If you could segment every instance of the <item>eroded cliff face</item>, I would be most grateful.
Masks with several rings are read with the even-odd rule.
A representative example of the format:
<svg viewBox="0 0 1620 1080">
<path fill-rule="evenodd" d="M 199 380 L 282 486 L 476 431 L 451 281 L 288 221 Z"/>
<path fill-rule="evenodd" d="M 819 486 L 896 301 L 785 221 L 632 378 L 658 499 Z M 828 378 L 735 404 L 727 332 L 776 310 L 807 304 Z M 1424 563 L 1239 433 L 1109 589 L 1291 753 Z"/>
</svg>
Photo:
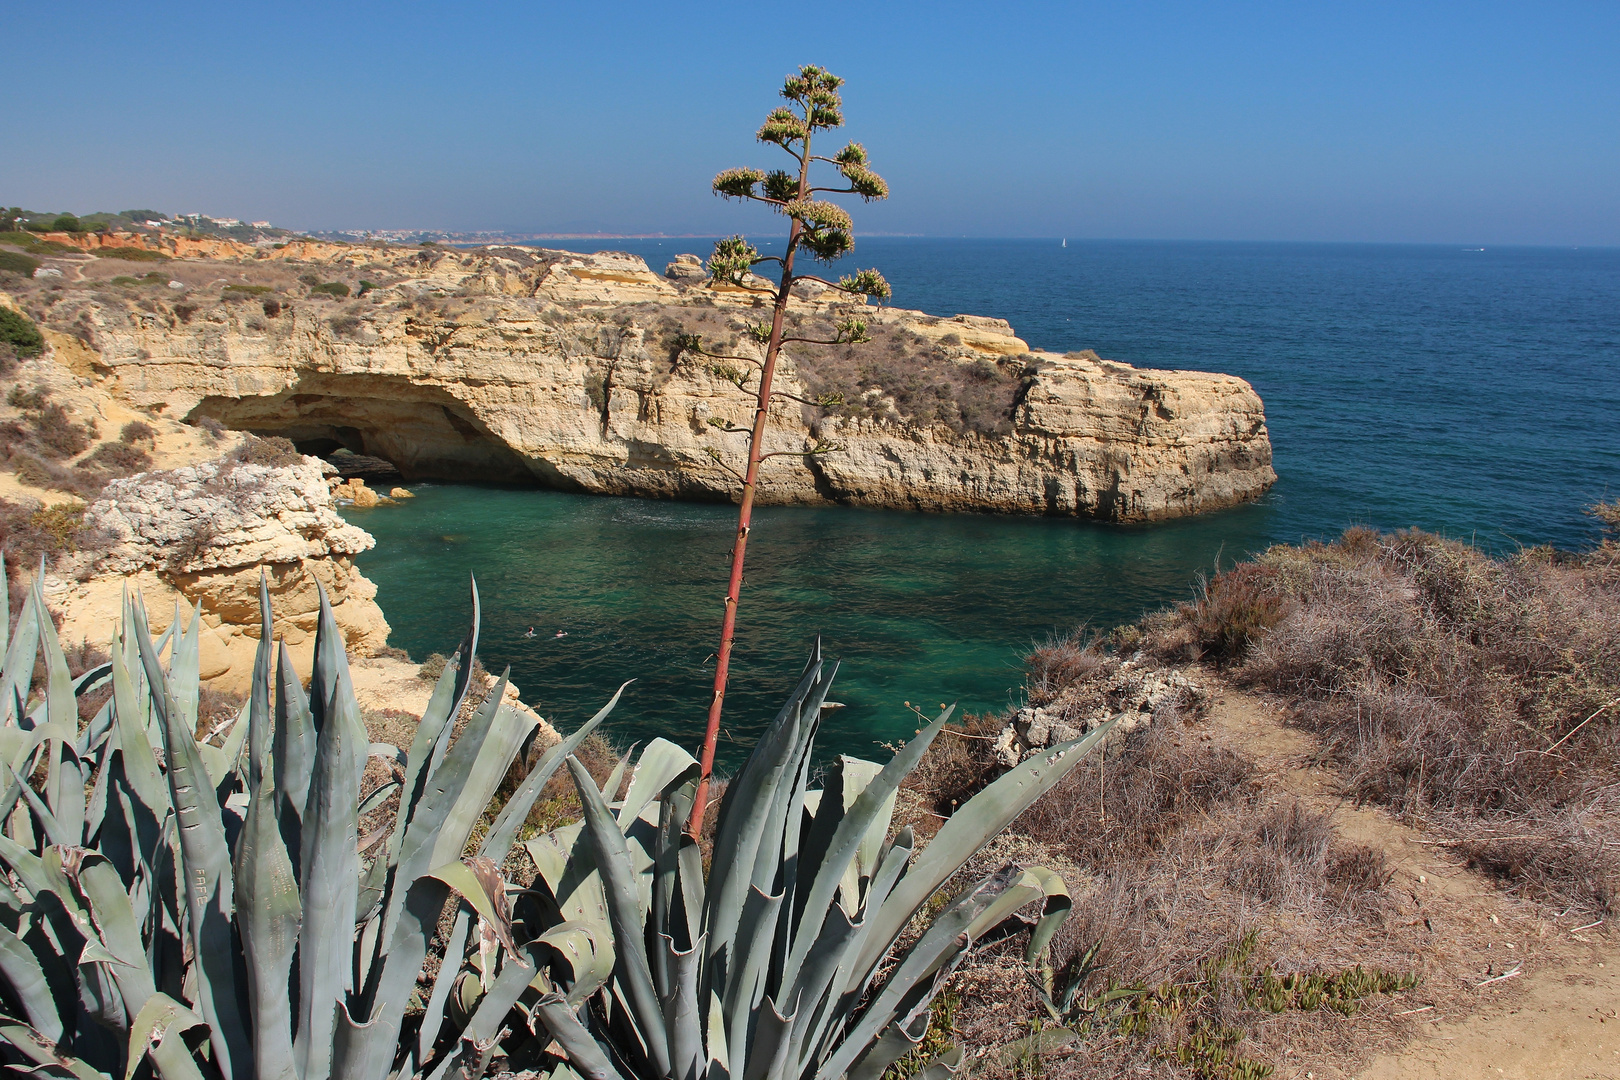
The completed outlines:
<svg viewBox="0 0 1620 1080">
<path fill-rule="evenodd" d="M 723 428 L 749 426 L 753 399 L 732 382 L 757 351 L 740 331 L 760 317 L 764 294 L 755 288 L 717 289 L 686 272 L 668 281 L 631 256 L 492 249 L 438 252 L 308 245 L 296 254 L 322 267 L 377 275 L 364 298 L 340 303 L 301 297 L 283 306 L 192 287 L 181 304 L 119 302 L 103 293 L 77 316 L 99 352 L 93 372 L 119 398 L 178 418 L 214 417 L 229 426 L 386 457 L 408 477 L 530 482 L 591 492 L 724 500 L 735 497 L 746 441 Z M 807 286 L 791 308 L 807 325 L 855 313 L 872 322 L 893 386 L 864 377 L 840 407 L 824 407 L 833 366 L 859 364 L 863 355 L 787 347 L 781 369 L 760 493 L 765 502 L 1076 515 L 1123 522 L 1171 518 L 1253 499 L 1275 480 L 1262 402 L 1244 380 L 1214 373 L 1142 370 L 1083 354 L 1034 353 L 1000 320 L 854 307 Z M 926 418 L 897 385 L 925 353 L 948 377 L 937 388 L 975 385 L 963 373 L 1004 388 L 1005 415 L 972 426 Z M 716 363 L 670 346 L 676 333 L 695 329 L 742 360 Z"/>
<path fill-rule="evenodd" d="M 150 472 L 111 482 L 86 511 L 87 522 L 108 536 L 110 549 L 82 580 L 47 582 L 50 603 L 64 614 L 64 639 L 101 642 L 117 620 L 124 588 L 140 591 L 157 631 L 169 626 L 177 600 L 186 612 L 197 607 L 202 615 L 201 677 L 219 688 L 241 691 L 248 686 L 260 635 L 259 595 L 261 570 L 271 594 L 275 637 L 292 647 L 296 666 L 306 675 L 319 614 L 319 592 L 324 589 L 351 656 L 368 657 L 385 645 L 390 628 L 375 601 L 376 587 L 352 565 L 352 556 L 373 546 L 371 535 L 347 523 L 334 511 L 321 461 L 309 457 L 278 467 L 236 463 L 225 457 L 166 471 Z"/>
</svg>

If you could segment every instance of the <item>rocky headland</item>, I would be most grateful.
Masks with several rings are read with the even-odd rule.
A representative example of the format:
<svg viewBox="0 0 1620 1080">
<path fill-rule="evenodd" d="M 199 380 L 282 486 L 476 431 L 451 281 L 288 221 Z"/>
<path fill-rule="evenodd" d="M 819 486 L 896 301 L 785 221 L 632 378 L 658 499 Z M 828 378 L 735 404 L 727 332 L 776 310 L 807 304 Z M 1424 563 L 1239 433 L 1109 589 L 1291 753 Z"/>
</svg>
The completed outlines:
<svg viewBox="0 0 1620 1080">
<path fill-rule="evenodd" d="M 733 498 L 746 447 L 727 427 L 747 425 L 753 396 L 735 385 L 759 350 L 744 333 L 766 302 L 767 288 L 716 288 L 689 256 L 659 275 L 636 257 L 507 247 L 470 250 L 300 243 L 255 249 L 216 240 L 174 251 L 156 275 L 119 274 L 118 237 L 63 237 L 100 255 L 60 255 L 59 279 L 31 282 L 18 299 L 41 323 L 86 346 L 67 361 L 119 400 L 159 415 L 288 438 L 315 453 L 341 447 L 392 461 L 406 478 L 481 479 L 604 493 L 722 500 Z M 764 501 L 1084 516 L 1122 522 L 1165 519 L 1236 504 L 1260 495 L 1275 480 L 1262 402 L 1243 379 L 1213 373 L 1137 369 L 1087 352 L 1063 355 L 1031 350 L 1003 320 L 855 306 L 805 284 L 789 309 L 793 335 L 829 337 L 833 320 L 855 313 L 869 322 L 873 341 L 856 347 L 787 346 L 761 487 Z M 700 334 L 720 361 L 679 349 L 681 334 Z"/>
<path fill-rule="evenodd" d="M 604 493 L 721 500 L 733 498 L 746 447 L 735 431 L 750 420 L 749 362 L 760 352 L 745 332 L 767 305 L 767 283 L 716 288 L 695 256 L 680 256 L 660 275 L 636 257 L 500 247 L 470 250 L 306 243 L 253 247 L 222 241 L 62 233 L 33 278 L 8 275 L 0 302 L 28 316 L 43 336 L 35 357 L 6 359 L 5 456 L 0 491 L 20 529 L 56 537 L 45 587 L 68 640 L 101 641 L 127 586 L 140 590 L 159 630 L 179 611 L 202 611 L 204 677 L 229 690 L 245 687 L 258 639 L 259 572 L 267 574 L 282 637 L 296 647 L 313 633 L 321 585 L 356 656 L 375 656 L 395 692 L 425 693 L 411 666 L 387 648 L 388 624 L 352 558 L 373 541 L 336 514 L 333 502 L 387 500 L 356 476 L 339 486 L 328 461 L 346 450 L 411 479 L 487 480 Z M 789 308 L 790 335 L 818 339 L 851 313 L 869 322 L 872 341 L 855 347 L 792 343 L 785 350 L 760 496 L 767 501 L 1084 516 L 1116 521 L 1162 520 L 1255 498 L 1275 480 L 1261 401 L 1242 379 L 1198 372 L 1142 370 L 1087 354 L 1033 352 L 1003 320 L 864 307 L 802 285 Z M 283 436 L 310 457 L 268 447 L 257 436 Z M 694 334 L 719 358 L 681 347 Z"/>
</svg>

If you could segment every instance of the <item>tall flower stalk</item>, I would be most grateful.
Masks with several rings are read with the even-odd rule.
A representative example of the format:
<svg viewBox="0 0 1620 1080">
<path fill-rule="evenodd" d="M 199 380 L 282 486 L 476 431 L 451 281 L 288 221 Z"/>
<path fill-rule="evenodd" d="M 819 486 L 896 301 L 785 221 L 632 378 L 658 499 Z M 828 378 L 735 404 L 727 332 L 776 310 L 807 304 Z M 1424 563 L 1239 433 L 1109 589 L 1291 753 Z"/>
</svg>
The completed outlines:
<svg viewBox="0 0 1620 1080">
<path fill-rule="evenodd" d="M 714 358 L 740 361 L 756 369 L 733 380 L 743 389 L 757 376 L 755 415 L 750 429 L 716 426 L 748 435 L 749 455 L 742 490 L 711 701 L 700 760 L 700 779 L 686 831 L 695 837 L 700 834 L 706 807 L 730 664 L 748 540 L 760 466 L 771 455 L 762 450 L 772 400 L 785 395 L 772 389 L 777 359 L 784 344 L 796 342 L 826 345 L 852 344 L 869 340 L 865 321 L 851 316 L 838 321 L 833 339 L 784 337 L 785 315 L 793 285 L 800 281 L 816 282 L 861 299 L 887 299 L 891 288 L 876 270 L 860 270 L 835 282 L 793 270 L 801 248 L 815 261 L 831 264 L 854 250 L 851 218 L 843 208 L 817 195 L 855 195 L 868 202 L 888 197 L 887 183 L 868 167 L 866 150 L 852 142 L 830 158 L 812 153 L 814 134 L 843 126 L 840 78 L 816 66 L 806 66 L 787 78 L 780 94 L 789 103 L 773 110 L 757 133 L 758 141 L 778 146 L 793 159 L 795 168 L 767 172 L 753 168 L 728 169 L 716 176 L 711 187 L 721 197 L 763 203 L 790 220 L 787 244 L 782 256 L 764 256 L 740 235 L 718 241 L 708 267 L 714 282 L 742 286 L 757 265 L 774 262 L 781 269 L 771 320 L 749 328 L 754 339 L 765 347 L 764 359 L 713 354 L 695 336 L 682 339 L 684 349 Z M 812 161 L 830 166 L 841 176 L 842 186 L 813 186 L 811 179 Z M 831 447 L 821 444 L 803 454 L 826 453 Z M 833 404 L 830 399 L 810 404 Z"/>
</svg>

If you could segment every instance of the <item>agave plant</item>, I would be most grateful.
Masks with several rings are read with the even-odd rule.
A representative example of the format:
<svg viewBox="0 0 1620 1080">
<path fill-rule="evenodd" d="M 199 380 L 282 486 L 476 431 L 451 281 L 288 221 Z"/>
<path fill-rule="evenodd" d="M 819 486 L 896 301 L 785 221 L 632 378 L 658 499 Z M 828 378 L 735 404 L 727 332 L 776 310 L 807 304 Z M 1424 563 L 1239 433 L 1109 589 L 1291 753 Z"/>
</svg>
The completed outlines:
<svg viewBox="0 0 1620 1080">
<path fill-rule="evenodd" d="M 1107 727 L 1020 764 L 968 801 L 920 852 L 910 828 L 889 832 L 897 791 L 951 715 L 947 709 L 883 766 L 845 756 L 832 763 L 819 790 L 810 787 L 815 732 L 836 668 L 827 669 L 816 650 L 798 685 L 724 796 L 707 873 L 698 845 L 683 829 L 700 779 L 697 760 L 673 744 L 656 739 L 643 752 L 622 801 L 608 803 L 616 779 L 601 792 L 577 760 L 568 761 L 583 808 L 583 820 L 525 844 L 540 873 L 514 909 L 515 926 L 543 927 L 548 966 L 530 1014 L 553 1035 L 568 1064 L 552 1068 L 553 1077 L 664 1080 L 874 1080 L 923 1039 L 940 984 L 975 942 L 1037 899 L 1045 901 L 1027 944 L 1026 959 L 1039 958 L 1070 909 L 1063 881 L 1046 868 L 1006 866 L 962 887 L 920 928 L 916 917 L 974 854 L 1106 737 Z M 961 1058 L 955 1048 L 921 1065 L 928 1080 L 954 1072 Z"/>
<path fill-rule="evenodd" d="M 452 742 L 452 729 L 467 690 L 478 629 L 476 588 L 472 629 L 440 678 L 408 752 L 369 741 L 353 694 L 341 637 L 324 594 L 307 696 L 285 645 L 273 646 L 268 591 L 261 585 L 262 632 L 249 702 L 226 729 L 197 738 L 199 618 L 179 619 L 154 643 L 140 599 L 127 596 L 110 662 L 72 681 L 36 577 L 8 643 L 0 683 L 0 819 L 0 866 L 0 1048 L 49 1075 L 277 1078 L 412 1076 L 425 1070 L 440 1040 L 444 995 L 436 992 L 437 1014 L 412 1001 L 419 973 L 450 893 L 505 857 L 537 792 L 606 710 L 544 756 L 465 862 L 470 837 L 535 723 L 504 703 L 504 677 Z M 75 698 L 111 681 L 112 697 L 81 731 Z M 369 756 L 394 764 L 393 778 L 361 791 Z M 43 654 L 46 684 L 30 710 L 36 653 Z M 454 952 L 437 977 L 446 989 L 460 971 Z M 359 832 L 387 803 L 398 805 L 372 833 Z M 399 1037 L 410 1006 L 421 1036 Z M 0 592 L 0 635 L 10 621 Z"/>
<path fill-rule="evenodd" d="M 833 675 L 817 654 L 722 802 L 710 867 L 683 828 L 699 779 L 694 757 L 662 739 L 642 751 L 621 799 L 628 755 L 599 788 L 572 754 L 619 698 L 544 755 L 496 815 L 490 803 L 535 723 L 504 703 L 504 677 L 464 725 L 459 723 L 479 634 L 476 587 L 471 628 L 438 682 L 408 751 L 369 742 L 353 693 L 341 638 L 324 595 L 307 694 L 284 646 L 273 646 L 268 591 L 261 586 L 261 639 L 249 700 L 231 724 L 197 737 L 199 618 L 152 639 L 140 599 L 128 596 L 109 663 L 72 680 L 36 580 L 8 642 L 0 682 L 0 867 L 0 1054 L 48 1075 L 295 1080 L 480 1077 L 496 1057 L 559 1080 L 826 1080 L 846 1076 L 872 1080 L 923 1036 L 937 987 L 972 944 L 1034 900 L 1045 901 L 1026 953 L 1037 958 L 1069 910 L 1061 879 L 1043 868 L 1006 867 L 962 889 L 922 928 L 916 917 L 966 861 L 1105 736 L 1106 729 L 1021 764 L 967 802 L 920 853 L 908 828 L 889 835 L 896 790 L 949 718 L 947 710 L 883 766 L 843 757 L 810 789 L 814 736 Z M 530 888 L 513 887 L 500 872 L 541 789 L 566 760 L 580 797 L 583 819 L 524 843 L 538 870 Z M 111 682 L 112 696 L 88 724 L 79 725 L 76 697 Z M 371 756 L 392 764 L 392 778 L 363 788 Z M 955 1069 L 954 1051 L 924 1065 L 930 1080 Z M 34 694 L 35 655 L 43 656 L 46 684 Z M 430 950 L 441 958 L 431 982 L 422 980 Z"/>
</svg>

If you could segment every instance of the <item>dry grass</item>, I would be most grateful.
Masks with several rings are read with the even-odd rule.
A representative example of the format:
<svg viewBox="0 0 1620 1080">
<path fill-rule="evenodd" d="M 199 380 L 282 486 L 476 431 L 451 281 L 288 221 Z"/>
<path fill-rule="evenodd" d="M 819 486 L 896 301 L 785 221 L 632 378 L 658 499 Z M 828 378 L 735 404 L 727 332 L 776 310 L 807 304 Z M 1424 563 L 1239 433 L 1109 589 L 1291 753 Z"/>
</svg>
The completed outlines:
<svg viewBox="0 0 1620 1080">
<path fill-rule="evenodd" d="M 1105 758 L 1088 760 L 1031 809 L 974 866 L 981 871 L 1001 859 L 1043 863 L 1062 871 L 1074 896 L 1074 912 L 1052 947 L 1056 988 L 1075 980 L 1077 1009 L 1064 1018 L 1076 1041 L 1057 1055 L 1019 1054 L 1016 1041 L 1053 1022 L 1011 943 L 976 958 L 953 982 L 952 1023 L 957 1037 L 981 1055 L 975 1075 L 1117 1076 L 1127 1072 L 1161 1076 L 1259 1076 L 1297 1047 L 1309 1047 L 1314 1060 L 1354 1058 L 1372 1039 L 1386 1040 L 1394 998 L 1378 992 L 1352 1002 L 1276 996 L 1285 976 L 1336 986 L 1355 983 L 1355 968 L 1387 980 L 1413 976 L 1421 946 L 1380 853 L 1339 839 L 1325 813 L 1263 788 L 1250 759 L 1208 735 L 1203 724 L 1167 709 Z"/>
</svg>

